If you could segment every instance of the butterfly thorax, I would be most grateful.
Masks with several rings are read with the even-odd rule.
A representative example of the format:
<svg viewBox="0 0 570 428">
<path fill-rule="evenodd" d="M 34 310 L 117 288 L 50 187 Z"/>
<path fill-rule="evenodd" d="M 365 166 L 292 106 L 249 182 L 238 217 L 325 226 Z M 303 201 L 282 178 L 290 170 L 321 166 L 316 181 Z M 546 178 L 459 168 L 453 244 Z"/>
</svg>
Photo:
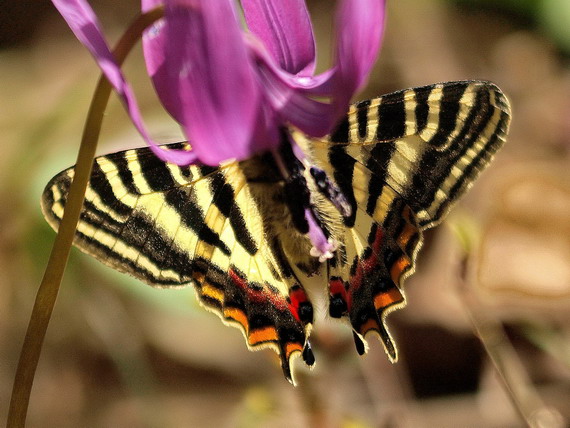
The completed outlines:
<svg viewBox="0 0 570 428">
<path fill-rule="evenodd" d="M 284 142 L 278 153 L 264 153 L 239 163 L 239 167 L 246 178 L 251 194 L 258 208 L 263 226 L 263 233 L 273 241 L 273 252 L 276 246 L 289 261 L 307 275 L 313 275 L 322 268 L 322 264 L 317 257 L 311 255 L 311 249 L 313 245 L 308 237 L 304 209 L 309 208 L 314 215 L 327 238 L 337 243 L 337 232 L 342 226 L 342 216 L 319 190 L 310 172 L 303 164 L 315 164 L 309 148 L 303 148 L 306 156 L 303 163 L 294 157 L 289 142 Z"/>
</svg>

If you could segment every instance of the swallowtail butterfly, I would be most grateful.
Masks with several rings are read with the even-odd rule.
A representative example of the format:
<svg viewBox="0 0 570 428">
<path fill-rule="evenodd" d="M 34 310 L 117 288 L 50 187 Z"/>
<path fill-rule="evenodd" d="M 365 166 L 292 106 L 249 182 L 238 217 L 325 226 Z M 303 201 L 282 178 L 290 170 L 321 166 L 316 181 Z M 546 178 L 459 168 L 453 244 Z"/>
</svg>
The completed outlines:
<svg viewBox="0 0 570 428">
<path fill-rule="evenodd" d="M 147 148 L 133 149 L 96 158 L 74 244 L 107 265 L 159 288 L 192 284 L 202 305 L 219 315 L 224 323 L 241 327 L 249 349 L 272 347 L 279 355 L 286 378 L 292 382 L 291 357 L 300 354 L 309 366 L 315 361 L 308 339 L 314 312 L 305 288 L 308 276 L 319 276 L 328 288 L 330 317 L 349 318 L 358 353 L 366 352 L 365 336 L 372 331 L 379 336 L 391 361 L 397 360 L 397 349 L 385 325 L 386 314 L 405 305 L 403 282 L 414 270 L 416 256 L 422 244 L 423 231 L 440 223 L 456 200 L 463 195 L 505 141 L 511 113 L 508 100 L 494 84 L 477 81 L 459 81 L 403 90 L 352 105 L 333 133 L 322 139 L 310 138 L 294 130 L 289 131 L 314 165 L 322 168 L 341 191 L 350 205 L 350 215 L 342 216 L 318 190 L 315 180 L 307 180 L 311 204 L 325 232 L 339 244 L 332 258 L 321 263 L 310 255 L 311 244 L 295 222 L 295 196 L 286 192 L 286 185 L 271 155 L 261 154 L 243 162 L 230 161 L 216 167 L 194 165 L 182 167 L 161 161 Z M 45 217 L 55 230 L 59 226 L 74 173 L 73 166 L 54 177 L 43 192 L 42 206 Z M 174 143 L 165 148 L 189 148 L 187 143 Z M 283 144 L 283 157 L 291 154 L 290 144 Z"/>
</svg>

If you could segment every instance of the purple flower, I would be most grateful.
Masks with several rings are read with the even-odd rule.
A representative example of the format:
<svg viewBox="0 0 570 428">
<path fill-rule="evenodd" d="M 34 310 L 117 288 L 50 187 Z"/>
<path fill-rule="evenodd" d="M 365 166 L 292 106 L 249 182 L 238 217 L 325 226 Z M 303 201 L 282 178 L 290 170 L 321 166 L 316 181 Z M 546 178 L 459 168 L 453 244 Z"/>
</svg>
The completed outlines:
<svg viewBox="0 0 570 428">
<path fill-rule="evenodd" d="M 377 55 L 383 34 L 385 0 L 339 0 L 336 21 L 335 59 L 332 68 L 318 75 L 314 75 L 316 54 L 312 27 L 304 0 L 241 0 L 249 33 L 241 28 L 234 0 L 142 0 L 142 11 L 146 12 L 158 6 L 164 6 L 164 17 L 147 30 L 143 38 L 143 48 L 148 71 L 160 99 L 166 109 L 180 124 L 192 147 L 191 151 L 164 151 L 147 133 L 132 91 L 115 61 L 103 36 L 96 17 L 86 0 L 52 0 L 77 37 L 90 51 L 120 97 L 140 134 L 160 159 L 183 165 L 197 162 L 214 166 L 229 159 L 243 160 L 259 152 L 272 151 L 277 158 L 284 132 L 292 125 L 310 136 L 319 137 L 332 131 L 339 118 L 346 112 L 351 97 L 365 82 Z M 335 244 L 325 237 L 312 208 L 304 205 L 309 237 L 315 247 L 311 253 L 322 260 L 332 255 Z M 295 155 L 301 163 L 305 160 L 302 150 L 289 138 Z M 289 165 L 284 165 L 282 172 L 286 181 L 290 174 Z M 326 180 L 328 188 L 325 193 L 340 193 Z"/>
</svg>

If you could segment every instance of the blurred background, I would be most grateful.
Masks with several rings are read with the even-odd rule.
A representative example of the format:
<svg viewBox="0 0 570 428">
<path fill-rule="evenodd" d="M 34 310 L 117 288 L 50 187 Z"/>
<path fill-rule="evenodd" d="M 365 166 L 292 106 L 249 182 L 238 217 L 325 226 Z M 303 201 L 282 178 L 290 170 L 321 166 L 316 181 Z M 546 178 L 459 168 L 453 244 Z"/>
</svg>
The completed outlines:
<svg viewBox="0 0 570 428">
<path fill-rule="evenodd" d="M 387 319 L 400 347 L 400 363 L 390 365 L 380 344 L 371 339 L 369 355 L 357 357 L 348 325 L 325 319 L 326 303 L 317 303 L 317 321 L 311 337 L 318 364 L 311 373 L 296 363 L 299 388 L 292 388 L 283 378 L 272 351 L 248 352 L 238 329 L 224 327 L 216 316 L 199 308 L 192 289 L 156 291 L 73 250 L 38 367 L 28 417 L 28 427 L 519 427 L 529 423 L 544 428 L 569 426 L 570 416 L 570 8 L 569 0 L 400 0 L 390 2 L 385 43 L 369 84 L 358 100 L 408 87 L 459 79 L 494 80 L 511 98 L 513 118 L 508 144 L 445 223 L 428 234 L 416 273 L 406 284 L 408 307 Z M 53 175 L 74 163 L 84 121 L 98 72 L 86 50 L 78 43 L 48 0 L 5 0 L 0 3 L 0 397 L 0 414 L 5 421 L 16 365 L 35 296 L 55 235 L 40 215 L 39 200 L 44 186 Z M 162 110 L 145 75 L 141 54 L 137 49 L 125 67 L 153 136 L 166 142 L 182 138 L 177 126 Z M 99 154 L 143 145 L 117 100 L 112 97 L 99 147 Z M 138 11 L 138 1 L 91 0 L 111 41 L 115 41 Z M 321 70 L 329 64 L 333 1 L 308 1 L 314 22 Z M 507 395 L 503 378 L 513 393 Z"/>
</svg>

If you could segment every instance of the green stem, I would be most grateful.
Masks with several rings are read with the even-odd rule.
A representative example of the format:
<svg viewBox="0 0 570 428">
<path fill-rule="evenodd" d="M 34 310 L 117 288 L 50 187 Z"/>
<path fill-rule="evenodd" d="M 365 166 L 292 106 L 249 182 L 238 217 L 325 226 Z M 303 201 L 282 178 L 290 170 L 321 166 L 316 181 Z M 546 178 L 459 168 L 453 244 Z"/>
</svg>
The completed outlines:
<svg viewBox="0 0 570 428">
<path fill-rule="evenodd" d="M 84 129 L 75 169 L 75 173 L 68 197 L 64 213 L 43 278 L 38 290 L 19 360 L 13 387 L 6 428 L 19 428 L 25 425 L 31 390 L 44 339 L 58 293 L 79 218 L 94 158 L 104 114 L 111 91 L 111 86 L 103 75 L 99 80 L 90 107 Z M 161 7 L 140 16 L 132 23 L 118 43 L 113 53 L 118 63 L 122 64 L 128 54 L 141 37 L 145 28 L 164 15 Z"/>
</svg>

